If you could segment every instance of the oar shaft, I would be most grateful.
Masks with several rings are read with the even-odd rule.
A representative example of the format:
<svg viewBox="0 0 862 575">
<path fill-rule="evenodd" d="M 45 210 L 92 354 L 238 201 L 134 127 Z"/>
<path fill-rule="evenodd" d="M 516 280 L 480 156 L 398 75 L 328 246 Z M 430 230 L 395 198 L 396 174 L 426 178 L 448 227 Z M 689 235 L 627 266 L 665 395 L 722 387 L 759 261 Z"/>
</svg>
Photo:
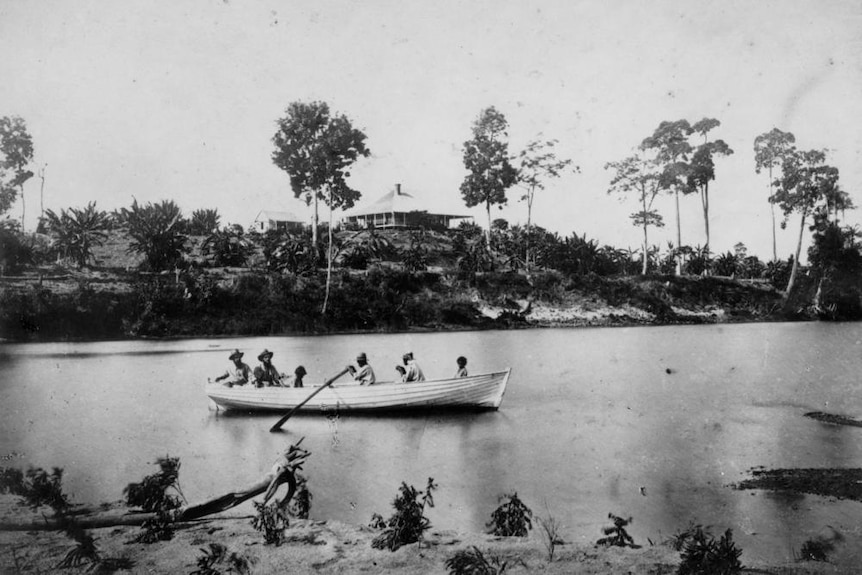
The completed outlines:
<svg viewBox="0 0 862 575">
<path fill-rule="evenodd" d="M 270 429 L 271 432 L 278 431 L 285 422 L 298 410 L 312 399 L 316 395 L 331 384 L 337 379 L 349 371 L 349 368 L 344 368 L 342 371 L 328 380 L 322 385 L 315 390 L 303 401 L 293 408 L 274 425 Z"/>
</svg>

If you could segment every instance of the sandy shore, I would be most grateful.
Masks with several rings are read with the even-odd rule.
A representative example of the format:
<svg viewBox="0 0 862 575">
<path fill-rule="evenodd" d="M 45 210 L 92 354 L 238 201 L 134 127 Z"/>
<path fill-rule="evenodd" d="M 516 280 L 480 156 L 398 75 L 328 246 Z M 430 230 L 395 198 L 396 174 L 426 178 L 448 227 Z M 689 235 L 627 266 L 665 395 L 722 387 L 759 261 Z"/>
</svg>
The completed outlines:
<svg viewBox="0 0 862 575">
<path fill-rule="evenodd" d="M 285 542 L 278 546 L 264 544 L 263 536 L 250 525 L 252 506 L 247 502 L 229 514 L 178 525 L 171 541 L 146 544 L 131 542 L 141 529 L 132 525 L 91 529 L 102 563 L 90 573 L 192 573 L 198 568 L 197 561 L 213 543 L 225 546 L 229 555 L 234 553 L 250 562 L 250 573 L 331 574 L 342 573 L 447 574 L 446 560 L 459 551 L 476 546 L 489 561 L 495 558 L 506 563 L 505 573 L 590 574 L 670 574 L 676 572 L 681 555 L 668 544 L 658 543 L 640 548 L 608 548 L 579 544 L 557 545 L 553 560 L 549 562 L 547 549 L 539 533 L 533 530 L 527 538 L 502 538 L 480 533 L 461 533 L 431 528 L 422 543 L 403 547 L 394 552 L 372 548 L 371 543 L 378 531 L 365 526 L 350 525 L 337 521 L 293 520 L 285 533 Z M 76 544 L 60 531 L 0 531 L 0 573 L 51 573 Z M 810 562 L 779 565 L 747 565 L 743 554 L 742 559 L 748 573 L 794 574 L 859 573 L 827 563 Z M 5 495 L 0 497 L 0 522 L 39 520 L 41 513 L 50 514 L 50 510 L 31 511 L 16 497 Z M 57 572 L 85 572 L 90 565 L 85 564 Z M 214 565 L 222 574 L 231 572 L 225 563 Z"/>
</svg>

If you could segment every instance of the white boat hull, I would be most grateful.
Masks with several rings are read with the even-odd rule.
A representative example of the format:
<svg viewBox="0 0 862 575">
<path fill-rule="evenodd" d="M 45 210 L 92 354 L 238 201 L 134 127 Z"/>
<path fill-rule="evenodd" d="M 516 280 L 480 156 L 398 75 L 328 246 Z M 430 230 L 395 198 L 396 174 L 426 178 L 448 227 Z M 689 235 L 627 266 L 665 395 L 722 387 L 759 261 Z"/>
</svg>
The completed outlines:
<svg viewBox="0 0 862 575">
<path fill-rule="evenodd" d="M 511 370 L 471 376 L 463 378 L 404 383 L 398 382 L 386 382 L 368 386 L 361 386 L 354 382 L 336 383 L 320 391 L 300 409 L 304 412 L 356 411 L 391 411 L 421 409 L 498 409 L 501 404 Z M 257 388 L 251 385 L 227 387 L 217 382 L 206 385 L 206 394 L 221 409 L 232 410 L 285 412 L 297 406 L 316 390 L 315 386 L 298 388 L 280 387 L 269 387 Z"/>
</svg>

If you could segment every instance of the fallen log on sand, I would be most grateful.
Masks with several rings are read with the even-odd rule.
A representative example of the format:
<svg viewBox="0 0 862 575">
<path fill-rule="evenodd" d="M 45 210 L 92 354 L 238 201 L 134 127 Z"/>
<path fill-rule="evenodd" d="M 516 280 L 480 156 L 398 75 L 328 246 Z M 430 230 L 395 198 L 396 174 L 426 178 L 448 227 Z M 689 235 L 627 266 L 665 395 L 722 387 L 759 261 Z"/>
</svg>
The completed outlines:
<svg viewBox="0 0 862 575">
<path fill-rule="evenodd" d="M 287 483 L 287 491 L 282 499 L 276 501 L 276 505 L 283 508 L 289 503 L 295 493 L 297 485 L 295 474 L 310 453 L 298 447 L 302 439 L 278 458 L 269 472 L 254 484 L 244 489 L 226 494 L 199 504 L 167 511 L 167 516 L 173 524 L 195 520 L 228 510 L 260 494 L 264 494 L 264 505 L 274 496 L 279 486 Z M 39 519 L 31 519 L 23 521 L 0 520 L 0 530 L 11 531 L 63 530 L 71 523 L 85 529 L 91 529 L 118 526 L 142 525 L 159 517 L 159 513 L 121 510 L 92 512 L 79 511 L 63 515 L 43 516 Z"/>
</svg>

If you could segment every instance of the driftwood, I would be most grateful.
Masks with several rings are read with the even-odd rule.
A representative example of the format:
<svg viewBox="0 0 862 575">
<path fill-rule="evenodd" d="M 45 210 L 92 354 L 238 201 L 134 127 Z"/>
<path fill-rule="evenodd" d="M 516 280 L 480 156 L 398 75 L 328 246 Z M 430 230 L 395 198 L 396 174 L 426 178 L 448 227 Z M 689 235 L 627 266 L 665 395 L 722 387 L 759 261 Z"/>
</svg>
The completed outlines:
<svg viewBox="0 0 862 575">
<path fill-rule="evenodd" d="M 289 503 L 296 491 L 297 484 L 295 474 L 310 453 L 298 447 L 301 440 L 291 447 L 283 455 L 278 458 L 269 472 L 255 483 L 241 490 L 229 493 L 196 505 L 176 509 L 169 512 L 172 523 L 181 523 L 195 520 L 228 510 L 258 495 L 264 494 L 264 505 L 274 496 L 279 486 L 287 483 L 287 493 L 275 503 L 280 507 L 284 507 Z M 64 516 L 43 516 L 41 520 L 19 521 L 0 521 L 0 531 L 63 530 L 68 526 L 70 521 L 85 529 L 141 525 L 145 522 L 158 518 L 158 514 L 154 512 L 115 511 L 91 513 L 78 511 Z"/>
</svg>

